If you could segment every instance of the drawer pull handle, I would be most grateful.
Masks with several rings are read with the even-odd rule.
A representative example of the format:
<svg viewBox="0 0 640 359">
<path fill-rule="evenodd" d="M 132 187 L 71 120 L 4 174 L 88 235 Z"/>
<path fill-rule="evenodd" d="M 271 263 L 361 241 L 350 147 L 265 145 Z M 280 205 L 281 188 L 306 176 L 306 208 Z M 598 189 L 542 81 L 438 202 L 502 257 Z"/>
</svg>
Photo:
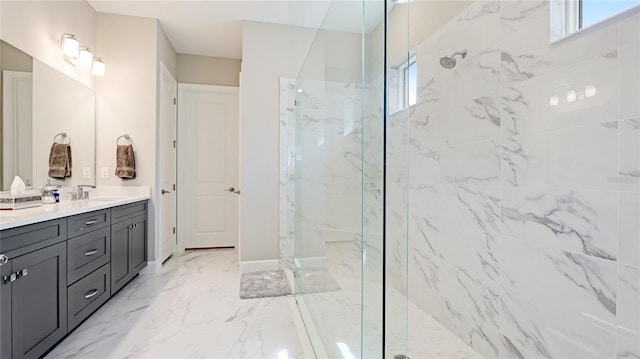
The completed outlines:
<svg viewBox="0 0 640 359">
<path fill-rule="evenodd" d="M 85 252 L 85 256 L 91 256 L 97 253 L 98 251 L 98 249 L 91 249 L 93 250 L 88 250 L 90 251 Z"/>
<path fill-rule="evenodd" d="M 97 294 L 98 293 L 98 289 L 93 289 L 91 290 L 84 295 L 85 299 L 87 299 L 91 298 Z"/>
<path fill-rule="evenodd" d="M 93 219 L 91 220 L 87 220 L 85 223 L 85 225 L 92 225 L 98 222 L 98 219 Z"/>
</svg>

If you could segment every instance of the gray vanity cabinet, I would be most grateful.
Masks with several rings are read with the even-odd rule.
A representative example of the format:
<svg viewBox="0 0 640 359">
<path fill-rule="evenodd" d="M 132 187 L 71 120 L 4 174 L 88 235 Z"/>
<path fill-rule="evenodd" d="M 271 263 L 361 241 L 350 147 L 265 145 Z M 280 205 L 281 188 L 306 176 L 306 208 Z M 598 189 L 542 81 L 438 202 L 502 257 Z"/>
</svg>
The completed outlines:
<svg viewBox="0 0 640 359">
<path fill-rule="evenodd" d="M 12 358 L 38 358 L 67 334 L 66 247 L 65 243 L 60 243 L 13 259 L 11 265 L 13 271 L 22 275 L 11 284 L 12 300 Z"/>
<path fill-rule="evenodd" d="M 138 274 L 146 265 L 147 243 L 147 225 L 146 202 L 112 208 L 112 220 L 120 219 L 120 222 L 111 224 L 111 295 L 115 293 Z M 144 207 L 135 207 L 140 205 L 144 203 Z"/>
<path fill-rule="evenodd" d="M 0 246 L 9 261 L 0 267 L 0 297 L 1 313 L 0 354 L 2 358 L 37 358 L 41 356 L 67 334 L 67 282 L 66 267 L 67 263 L 66 238 L 66 220 L 55 220 L 3 231 L 0 234 Z"/>
<path fill-rule="evenodd" d="M 147 254 L 147 200 L 120 206 L 22 226 L 0 231 L 0 359 L 40 358 L 100 307 L 118 290 L 137 275 L 146 266 Z"/>
</svg>

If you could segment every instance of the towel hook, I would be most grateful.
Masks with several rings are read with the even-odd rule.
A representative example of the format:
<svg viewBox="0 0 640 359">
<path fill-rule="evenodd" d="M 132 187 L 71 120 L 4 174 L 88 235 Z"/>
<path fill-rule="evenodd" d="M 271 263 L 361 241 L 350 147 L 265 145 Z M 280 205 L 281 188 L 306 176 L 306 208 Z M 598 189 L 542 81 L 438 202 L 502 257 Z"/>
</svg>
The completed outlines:
<svg viewBox="0 0 640 359">
<path fill-rule="evenodd" d="M 65 144 L 64 140 L 66 139 L 69 141 L 66 144 L 70 144 L 71 143 L 71 139 L 70 138 L 67 134 L 66 132 L 61 132 L 57 134 L 56 134 L 53 139 L 53 142 L 56 143 L 56 139 L 59 137 L 61 137 L 61 141 L 63 141 L 59 143 Z"/>
<path fill-rule="evenodd" d="M 127 140 L 129 145 L 131 145 L 133 143 L 131 138 L 128 133 L 123 135 L 119 136 L 116 141 L 117 146 L 118 145 L 120 144 L 119 141 L 123 138 Z"/>
</svg>

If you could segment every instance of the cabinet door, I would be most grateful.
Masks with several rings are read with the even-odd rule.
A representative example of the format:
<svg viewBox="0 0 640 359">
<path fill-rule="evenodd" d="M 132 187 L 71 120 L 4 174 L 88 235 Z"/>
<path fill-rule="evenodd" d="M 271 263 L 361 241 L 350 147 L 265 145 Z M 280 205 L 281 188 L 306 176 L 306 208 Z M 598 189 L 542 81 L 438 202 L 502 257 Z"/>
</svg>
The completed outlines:
<svg viewBox="0 0 640 359">
<path fill-rule="evenodd" d="M 12 260 L 12 270 L 23 274 L 11 284 L 12 288 L 11 300 L 12 312 L 12 358 L 38 358 L 67 334 L 67 291 L 66 262 L 66 243 L 61 243 L 23 255 Z"/>
<path fill-rule="evenodd" d="M 130 227 L 132 225 L 131 221 L 124 221 L 111 226 L 111 296 L 116 292 L 133 277 L 131 266 L 129 237 Z"/>
<path fill-rule="evenodd" d="M 130 231 L 130 254 L 132 271 L 134 275 L 140 272 L 146 265 L 147 241 L 146 242 L 147 235 L 146 220 L 146 216 L 139 216 L 132 219 L 132 227 Z"/>
<path fill-rule="evenodd" d="M 4 277 L 9 277 L 12 272 L 12 259 L 0 267 L 0 347 L 0 358 L 12 358 L 11 343 L 11 321 L 12 317 L 11 308 L 11 297 L 12 289 L 11 282 L 5 282 L 1 279 Z"/>
</svg>

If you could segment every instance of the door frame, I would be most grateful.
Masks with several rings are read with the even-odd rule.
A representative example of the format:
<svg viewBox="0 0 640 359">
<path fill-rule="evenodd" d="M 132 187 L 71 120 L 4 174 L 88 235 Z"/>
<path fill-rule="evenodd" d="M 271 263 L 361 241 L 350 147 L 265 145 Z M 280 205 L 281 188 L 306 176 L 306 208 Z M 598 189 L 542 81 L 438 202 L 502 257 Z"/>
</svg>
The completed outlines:
<svg viewBox="0 0 640 359">
<path fill-rule="evenodd" d="M 20 117 L 23 114 L 18 113 L 18 102 L 22 100 L 19 95 L 18 88 L 25 85 L 31 87 L 30 109 L 33 98 L 33 75 L 31 72 L 11 71 L 5 70 L 3 73 L 3 96 L 3 100 L 2 127 L 2 142 L 3 146 L 2 151 L 2 181 L 1 179 L 2 187 L 7 191 L 13 180 L 14 176 L 19 174 L 20 159 L 23 148 L 25 150 L 23 154 L 29 159 L 29 163 L 25 166 L 29 168 L 28 174 L 29 178 L 25 177 L 25 173 L 20 173 L 23 179 L 33 184 L 33 174 L 31 170 L 33 161 L 32 156 L 32 138 L 22 138 L 20 136 L 18 123 L 25 120 Z M 29 114 L 29 128 L 27 132 L 31 134 L 31 130 L 33 115 L 32 110 Z M 28 143 L 22 143 L 23 139 Z"/>
<path fill-rule="evenodd" d="M 159 108 L 158 141 L 158 173 L 156 190 L 158 201 L 158 213 L 155 217 L 159 219 L 157 227 L 158 228 L 157 255 L 158 260 L 156 264 L 156 271 L 160 269 L 164 261 L 170 257 L 160 258 L 162 254 L 161 248 L 165 234 L 165 227 L 162 221 L 163 217 L 164 205 L 162 199 L 163 180 L 165 172 L 163 149 L 170 144 L 164 142 L 165 133 L 163 124 L 164 118 L 163 110 L 164 106 L 160 104 Z M 177 81 L 163 62 L 160 62 L 160 66 L 161 76 L 159 76 L 160 83 L 159 86 L 160 91 L 159 100 L 162 101 L 164 97 L 163 75 L 166 76 L 176 84 L 175 95 L 176 93 L 176 108 L 175 112 L 176 134 L 177 138 Z M 173 204 L 174 208 L 174 213 L 177 217 L 177 153 L 176 158 L 175 169 L 176 177 L 175 179 L 176 183 L 175 200 Z M 178 249 L 177 242 L 172 255 L 175 255 Z M 175 223 L 177 228 L 177 219 L 176 217 Z M 177 152 L 177 146 L 176 144 L 176 152 Z"/>
<path fill-rule="evenodd" d="M 178 82 L 177 119 L 177 193 L 180 193 L 182 184 L 180 180 L 180 175 L 185 170 L 182 168 L 185 164 L 179 159 L 185 154 L 181 154 L 181 144 L 186 143 L 184 124 L 181 121 L 182 106 L 181 108 L 181 93 L 185 90 L 214 89 L 224 92 L 235 92 L 238 97 L 238 101 L 240 101 L 240 87 L 202 84 L 184 83 Z M 185 250 L 185 226 L 180 223 L 184 220 L 180 213 L 189 213 L 183 198 L 177 195 L 177 240 L 176 251 L 183 254 Z M 241 181 L 240 174 L 241 167 L 240 144 L 240 134 L 241 128 L 240 123 L 241 119 L 240 108 L 240 103 L 238 103 L 238 161 L 237 165 L 238 185 Z M 240 223 L 241 219 L 239 214 L 240 200 L 238 197 L 238 208 L 237 233 L 238 237 L 236 243 L 236 250 L 238 250 L 240 243 Z"/>
</svg>

